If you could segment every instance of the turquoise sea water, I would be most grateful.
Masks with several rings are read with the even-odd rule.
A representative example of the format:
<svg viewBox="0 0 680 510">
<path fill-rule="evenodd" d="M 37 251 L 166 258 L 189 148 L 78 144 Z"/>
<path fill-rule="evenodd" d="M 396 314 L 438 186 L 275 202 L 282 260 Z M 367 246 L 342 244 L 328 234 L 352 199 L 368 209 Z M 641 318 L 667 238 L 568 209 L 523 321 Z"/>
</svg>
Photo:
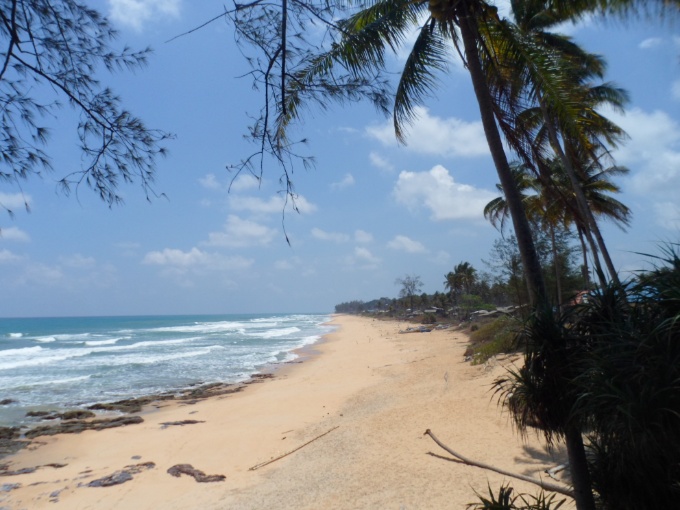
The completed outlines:
<svg viewBox="0 0 680 510">
<path fill-rule="evenodd" d="M 16 402 L 0 407 L 0 427 L 22 423 L 27 410 L 61 410 L 85 407 L 92 404 L 179 390 L 199 383 L 242 381 L 268 364 L 289 361 L 295 358 L 293 350 L 313 343 L 332 329 L 326 324 L 331 316 L 319 314 L 256 315 L 42 318 L 0 319 L 0 400 L 10 399 Z"/>
</svg>

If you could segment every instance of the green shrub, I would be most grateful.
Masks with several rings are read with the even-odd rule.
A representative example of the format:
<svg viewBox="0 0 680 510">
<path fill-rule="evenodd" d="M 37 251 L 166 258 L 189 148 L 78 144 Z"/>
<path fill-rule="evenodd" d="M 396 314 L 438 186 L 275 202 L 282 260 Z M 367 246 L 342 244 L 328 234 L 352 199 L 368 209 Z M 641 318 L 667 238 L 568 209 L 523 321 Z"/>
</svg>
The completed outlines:
<svg viewBox="0 0 680 510">
<path fill-rule="evenodd" d="M 422 324 L 435 324 L 437 323 L 437 319 L 435 314 L 431 313 L 425 313 L 421 321 Z"/>
<path fill-rule="evenodd" d="M 470 346 L 466 352 L 466 356 L 472 357 L 472 364 L 478 364 L 483 363 L 496 354 L 512 352 L 517 349 L 516 340 L 517 334 L 521 327 L 521 323 L 511 317 L 503 316 L 493 321 L 477 326 L 474 330 L 471 326 Z"/>
</svg>

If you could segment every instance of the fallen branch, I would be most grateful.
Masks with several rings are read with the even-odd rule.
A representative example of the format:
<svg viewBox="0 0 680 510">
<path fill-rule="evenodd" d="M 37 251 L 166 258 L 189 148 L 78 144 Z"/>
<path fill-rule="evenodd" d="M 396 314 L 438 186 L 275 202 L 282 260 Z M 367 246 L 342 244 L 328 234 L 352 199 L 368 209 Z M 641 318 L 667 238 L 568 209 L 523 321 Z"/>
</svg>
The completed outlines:
<svg viewBox="0 0 680 510">
<path fill-rule="evenodd" d="M 424 434 L 430 436 L 436 444 L 459 460 L 465 464 L 496 472 L 497 473 L 531 483 L 537 485 L 545 490 L 562 494 L 569 497 L 574 498 L 574 493 L 570 489 L 544 481 L 540 479 L 506 471 L 484 463 L 471 460 L 452 450 L 441 442 L 438 439 L 428 428 Z"/>
<path fill-rule="evenodd" d="M 328 434 L 340 426 L 335 426 L 329 430 L 305 443 L 300 446 L 281 455 L 268 461 L 258 464 L 249 468 L 249 471 L 253 471 L 270 464 L 287 456 L 297 451 L 315 441 Z"/>
<path fill-rule="evenodd" d="M 566 464 L 562 464 L 550 469 L 546 469 L 544 472 L 549 476 L 554 479 L 559 481 L 559 480 L 556 475 L 560 472 L 566 469 L 569 466 Z"/>
</svg>

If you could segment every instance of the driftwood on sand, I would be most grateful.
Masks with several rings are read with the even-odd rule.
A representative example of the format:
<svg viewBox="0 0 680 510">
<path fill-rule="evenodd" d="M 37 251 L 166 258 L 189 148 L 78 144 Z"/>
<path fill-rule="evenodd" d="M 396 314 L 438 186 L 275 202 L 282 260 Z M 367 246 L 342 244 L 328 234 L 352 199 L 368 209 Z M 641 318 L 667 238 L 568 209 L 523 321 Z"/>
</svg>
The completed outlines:
<svg viewBox="0 0 680 510">
<path fill-rule="evenodd" d="M 461 462 L 465 464 L 496 472 L 497 473 L 537 485 L 543 489 L 548 491 L 555 492 L 573 498 L 574 494 L 572 490 L 563 486 L 554 484 L 540 479 L 527 476 L 511 472 L 480 462 L 469 459 L 451 449 L 440 441 L 428 428 L 423 434 L 430 436 L 435 443 L 454 457 Z"/>
<path fill-rule="evenodd" d="M 249 471 L 253 471 L 270 464 L 287 456 L 297 451 L 315 441 L 328 434 L 340 426 L 335 426 L 329 430 L 292 450 L 289 451 L 277 457 L 261 463 L 256 465 L 249 468 Z"/>
</svg>

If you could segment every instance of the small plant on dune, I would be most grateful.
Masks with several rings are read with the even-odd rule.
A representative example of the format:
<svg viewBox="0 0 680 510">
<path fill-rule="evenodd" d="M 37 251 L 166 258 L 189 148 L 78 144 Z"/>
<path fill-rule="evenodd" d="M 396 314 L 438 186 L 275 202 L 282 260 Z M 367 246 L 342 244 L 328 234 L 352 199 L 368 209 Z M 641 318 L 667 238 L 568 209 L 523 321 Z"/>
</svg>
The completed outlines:
<svg viewBox="0 0 680 510">
<path fill-rule="evenodd" d="M 483 363 L 496 354 L 512 352 L 517 349 L 517 345 L 516 338 L 521 326 L 517 320 L 507 316 L 503 316 L 493 321 L 480 325 L 475 324 L 472 326 L 478 326 L 473 330 L 471 326 L 471 336 L 470 334 L 471 345 L 464 355 L 472 357 L 473 364 Z"/>
<path fill-rule="evenodd" d="M 565 499 L 557 500 L 555 494 L 547 495 L 542 491 L 536 496 L 528 494 L 521 494 L 513 495 L 513 488 L 506 484 L 500 487 L 497 494 L 494 493 L 490 486 L 488 487 L 489 497 L 477 495 L 481 502 L 467 504 L 467 510 L 556 510 L 564 504 Z"/>
<path fill-rule="evenodd" d="M 437 318 L 435 314 L 431 313 L 425 313 L 421 321 L 422 324 L 436 324 L 437 322 Z"/>
</svg>

